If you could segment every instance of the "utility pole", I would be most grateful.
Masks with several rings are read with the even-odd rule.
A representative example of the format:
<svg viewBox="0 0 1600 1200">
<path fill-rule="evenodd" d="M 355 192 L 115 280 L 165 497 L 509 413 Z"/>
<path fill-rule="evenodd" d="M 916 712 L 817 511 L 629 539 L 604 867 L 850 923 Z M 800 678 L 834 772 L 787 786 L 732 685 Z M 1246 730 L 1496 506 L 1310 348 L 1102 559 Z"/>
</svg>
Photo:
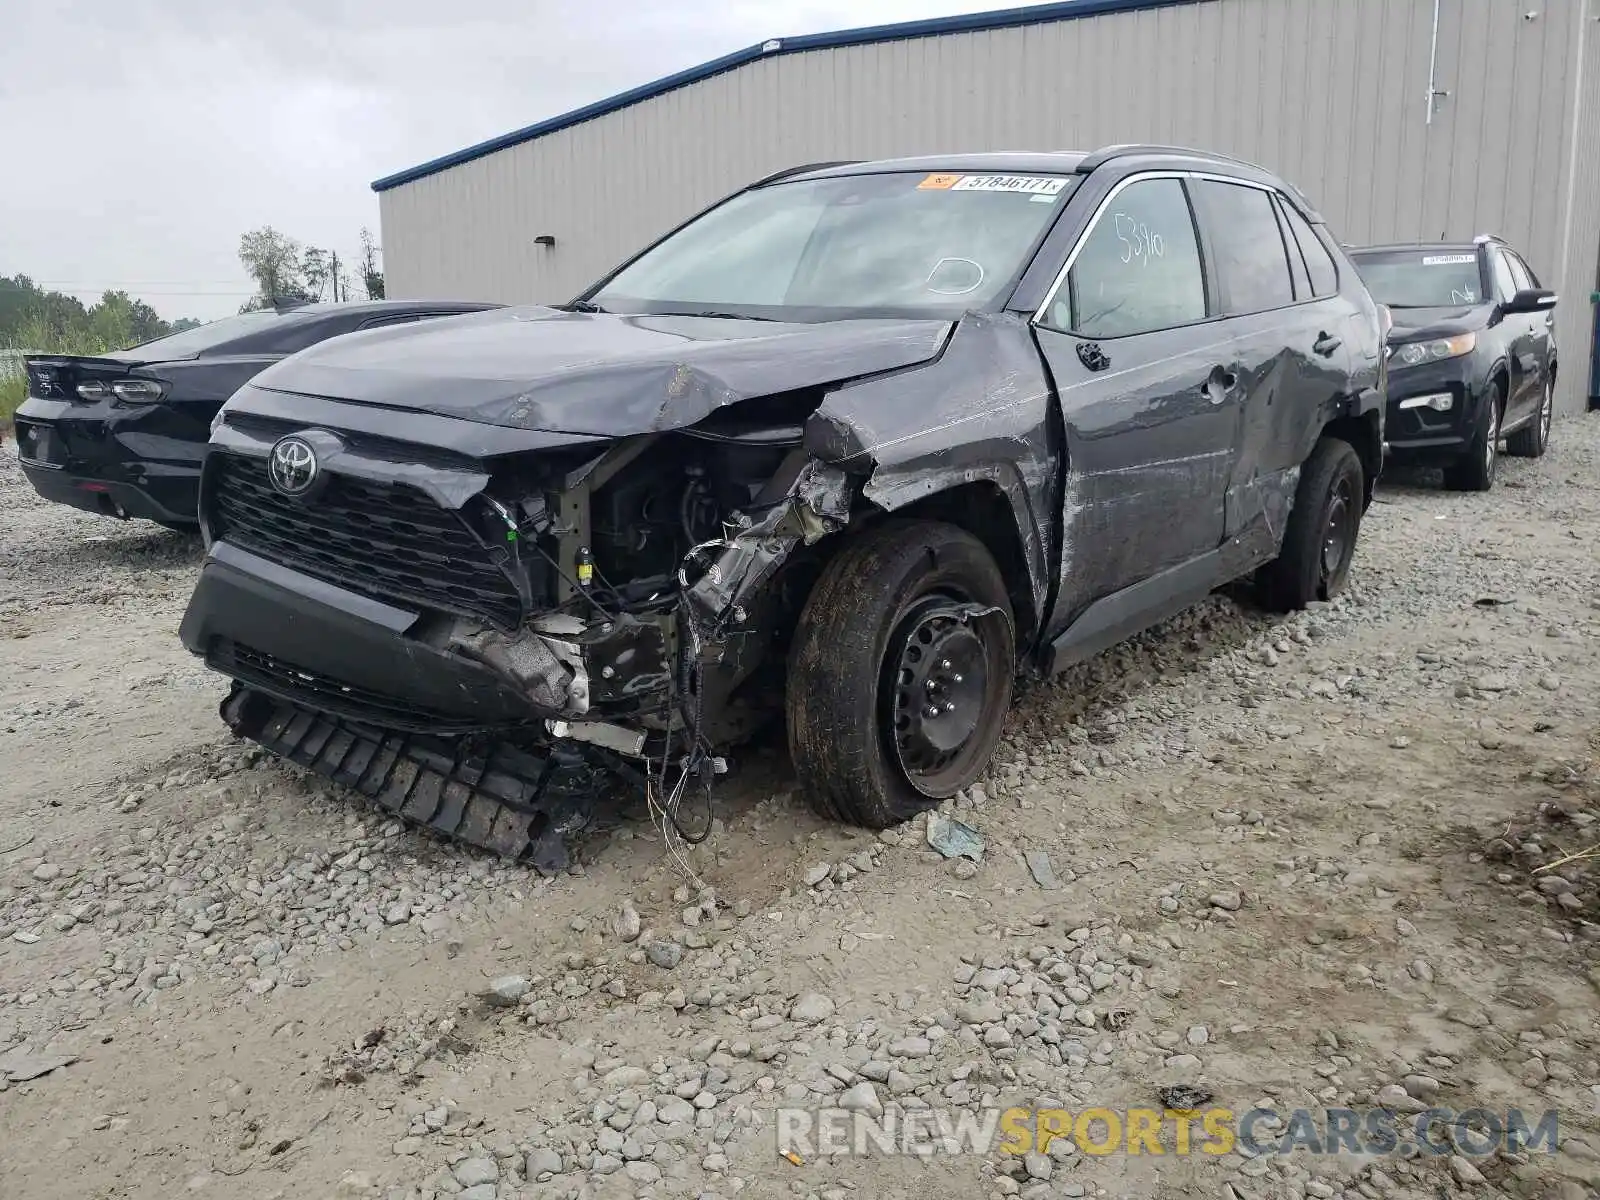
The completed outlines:
<svg viewBox="0 0 1600 1200">
<path fill-rule="evenodd" d="M 340 298 L 339 291 L 339 260 L 336 251 L 330 251 L 331 261 L 330 271 L 332 284 L 332 297 L 334 302 L 339 302 Z"/>
</svg>

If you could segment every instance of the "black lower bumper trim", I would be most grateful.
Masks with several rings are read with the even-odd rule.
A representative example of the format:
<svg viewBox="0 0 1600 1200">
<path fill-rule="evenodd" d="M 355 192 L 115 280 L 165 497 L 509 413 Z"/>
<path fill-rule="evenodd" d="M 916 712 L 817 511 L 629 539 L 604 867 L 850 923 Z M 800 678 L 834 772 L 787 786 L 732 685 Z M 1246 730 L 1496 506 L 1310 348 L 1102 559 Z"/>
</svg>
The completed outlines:
<svg viewBox="0 0 1600 1200">
<path fill-rule="evenodd" d="M 565 869 L 570 860 L 566 839 L 590 824 L 596 800 L 614 779 L 605 761 L 573 748 L 555 747 L 541 754 L 485 737 L 447 738 L 391 731 L 319 713 L 237 684 L 220 706 L 222 718 L 235 734 L 249 738 L 278 755 L 365 796 L 390 815 L 443 836 L 529 863 L 548 875 Z"/>
<path fill-rule="evenodd" d="M 158 487 L 103 479 L 40 466 L 23 459 L 19 466 L 40 498 L 106 516 L 146 519 L 170 526 L 198 526 L 196 499 L 198 491 L 198 471 L 189 479 L 163 479 Z"/>
</svg>

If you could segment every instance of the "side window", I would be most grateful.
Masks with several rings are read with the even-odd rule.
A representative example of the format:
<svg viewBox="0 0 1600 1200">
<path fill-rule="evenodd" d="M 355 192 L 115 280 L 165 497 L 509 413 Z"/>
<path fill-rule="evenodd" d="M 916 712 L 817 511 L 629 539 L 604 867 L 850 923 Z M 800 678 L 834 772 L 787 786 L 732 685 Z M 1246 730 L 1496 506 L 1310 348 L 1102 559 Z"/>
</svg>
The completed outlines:
<svg viewBox="0 0 1600 1200">
<path fill-rule="evenodd" d="M 1280 198 L 1275 200 L 1274 206 L 1280 223 L 1280 232 L 1283 234 L 1288 258 L 1294 293 L 1297 299 L 1308 300 L 1316 295 L 1309 277 L 1304 256 L 1287 224 L 1287 207 Z"/>
<path fill-rule="evenodd" d="M 1286 250 L 1269 193 L 1257 187 L 1202 180 L 1195 185 L 1201 217 L 1205 222 L 1230 315 L 1241 315 L 1290 305 L 1295 302 Z"/>
<path fill-rule="evenodd" d="M 1491 261 L 1496 291 L 1499 299 L 1508 300 L 1515 292 L 1517 288 L 1504 254 L 1498 251 L 1493 251 Z"/>
<path fill-rule="evenodd" d="M 1280 200 L 1280 207 L 1294 241 L 1298 245 L 1310 275 L 1314 295 L 1318 297 L 1333 295 L 1338 291 L 1338 271 L 1332 256 L 1310 225 L 1289 202 Z"/>
<path fill-rule="evenodd" d="M 1193 219 L 1183 183 L 1176 178 L 1146 179 L 1130 184 L 1111 200 L 1080 244 L 1064 293 L 1057 295 L 1049 313 L 1051 325 L 1084 337 L 1109 338 L 1175 327 L 1206 319 L 1207 315 L 1205 276 Z"/>
<path fill-rule="evenodd" d="M 1529 282 L 1528 286 L 1538 289 L 1544 288 L 1538 277 L 1520 255 L 1512 254 L 1512 258 L 1515 266 L 1520 268 L 1522 273 L 1526 275 Z"/>
<path fill-rule="evenodd" d="M 1514 254 L 1507 253 L 1505 257 L 1516 289 L 1521 290 L 1536 286 L 1532 281 L 1530 273 L 1519 257 Z"/>
</svg>

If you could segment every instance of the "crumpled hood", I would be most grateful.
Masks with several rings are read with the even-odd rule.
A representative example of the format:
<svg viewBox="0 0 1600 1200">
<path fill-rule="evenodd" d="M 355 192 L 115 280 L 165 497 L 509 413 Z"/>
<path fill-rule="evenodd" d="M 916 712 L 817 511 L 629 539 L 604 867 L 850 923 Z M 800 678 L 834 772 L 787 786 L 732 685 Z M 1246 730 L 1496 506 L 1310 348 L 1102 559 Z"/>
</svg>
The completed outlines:
<svg viewBox="0 0 1600 1200">
<path fill-rule="evenodd" d="M 1397 344 L 1445 337 L 1486 328 L 1491 306 L 1465 306 L 1461 307 L 1390 308 L 1394 324 L 1388 339 L 1391 344 Z"/>
<path fill-rule="evenodd" d="M 544 307 L 520 307 L 376 330 L 332 339 L 287 358 L 254 378 L 256 387 L 415 411 L 516 428 L 617 437 L 691 426 L 723 405 L 917 365 L 938 357 L 953 326 L 946 320 L 871 319 L 807 324 L 713 318 L 572 313 Z"/>
</svg>

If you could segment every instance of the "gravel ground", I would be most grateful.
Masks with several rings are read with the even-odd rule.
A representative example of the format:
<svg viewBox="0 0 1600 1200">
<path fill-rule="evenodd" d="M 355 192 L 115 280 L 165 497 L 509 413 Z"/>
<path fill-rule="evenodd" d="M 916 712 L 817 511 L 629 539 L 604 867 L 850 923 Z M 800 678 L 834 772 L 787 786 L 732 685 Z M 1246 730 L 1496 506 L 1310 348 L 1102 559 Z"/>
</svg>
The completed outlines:
<svg viewBox="0 0 1600 1200">
<path fill-rule="evenodd" d="M 1597 882 L 1587 859 L 1559 860 L 1600 840 L 1595 696 L 1600 680 L 1600 420 L 1568 418 L 1544 461 L 1507 460 L 1494 493 L 1446 494 L 1427 476 L 1388 477 L 1368 518 L 1348 595 L 1285 620 L 1218 599 L 1021 697 L 989 778 L 946 811 L 982 833 L 981 858 L 948 861 L 928 847 L 926 819 L 880 837 L 819 823 L 798 802 L 779 747 L 762 747 L 720 791 L 714 835 L 675 863 L 643 815 L 583 845 L 578 868 L 554 880 L 412 833 L 229 738 L 215 714 L 223 689 L 174 638 L 201 550 L 180 535 L 41 505 L 0 453 L 0 1196 L 42 1197 L 659 1197 L 1349 1197 L 1524 1196 L 1579 1200 L 1600 1186 Z M 1137 1109 L 1184 1084 L 1229 1108 L 1558 1109 L 1560 1150 L 1496 1154 L 1093 1154 L 1062 1139 L 1045 1154 L 832 1155 L 811 1144 L 781 1158 L 775 1111 L 829 1106 L 887 1120 L 975 1118 L 1008 1107 Z"/>
</svg>

